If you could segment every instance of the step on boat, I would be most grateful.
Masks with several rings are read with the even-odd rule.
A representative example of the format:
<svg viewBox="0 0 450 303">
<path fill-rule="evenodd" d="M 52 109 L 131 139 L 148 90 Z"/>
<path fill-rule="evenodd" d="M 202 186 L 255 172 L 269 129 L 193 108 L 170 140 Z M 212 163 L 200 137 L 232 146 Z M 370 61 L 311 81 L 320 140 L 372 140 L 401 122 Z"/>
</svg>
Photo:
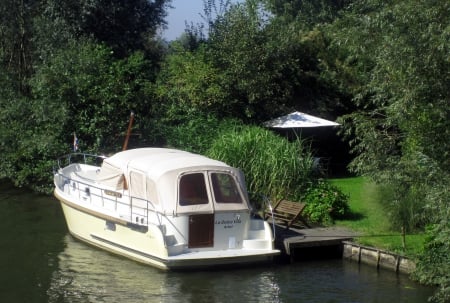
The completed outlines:
<svg viewBox="0 0 450 303">
<path fill-rule="evenodd" d="M 241 171 L 226 164 L 200 155 L 174 149 L 158 148 L 141 148 L 122 151 L 110 157 L 106 157 L 77 153 L 67 155 L 58 159 L 58 166 L 54 172 L 55 196 L 60 201 L 69 231 L 75 237 L 90 244 L 120 255 L 163 269 L 192 269 L 225 265 L 268 262 L 281 252 L 274 248 L 273 232 L 270 225 L 260 217 L 253 214 L 246 189 L 244 177 Z"/>
</svg>

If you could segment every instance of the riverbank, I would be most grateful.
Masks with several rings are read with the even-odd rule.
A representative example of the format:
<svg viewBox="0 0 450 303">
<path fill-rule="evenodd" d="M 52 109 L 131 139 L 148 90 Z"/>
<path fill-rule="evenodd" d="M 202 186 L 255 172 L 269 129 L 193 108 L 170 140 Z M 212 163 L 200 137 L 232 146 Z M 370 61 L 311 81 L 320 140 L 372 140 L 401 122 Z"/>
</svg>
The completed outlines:
<svg viewBox="0 0 450 303">
<path fill-rule="evenodd" d="M 414 261 L 408 258 L 398 254 L 383 250 L 372 247 L 364 246 L 353 242 L 347 241 L 342 241 L 342 257 L 356 262 L 366 264 L 377 268 L 378 269 L 382 268 L 386 269 L 391 270 L 397 273 L 409 274 L 413 272 L 416 266 Z"/>
<path fill-rule="evenodd" d="M 351 211 L 351 216 L 343 220 L 336 220 L 335 226 L 340 227 L 347 228 L 361 235 L 354 240 L 357 244 L 382 250 L 387 251 L 410 258 L 413 258 L 422 252 L 425 238 L 424 234 L 406 234 L 404 244 L 402 238 L 401 231 L 392 231 L 388 216 L 386 214 L 387 210 L 379 203 L 380 195 L 377 186 L 364 177 L 352 177 L 348 178 L 342 178 L 330 179 L 331 183 L 336 186 L 349 196 L 349 204 Z"/>
<path fill-rule="evenodd" d="M 377 269 L 387 269 L 398 273 L 409 274 L 413 272 L 415 268 L 415 262 L 409 258 L 399 254 L 377 248 L 361 245 L 352 241 L 360 235 L 346 228 L 338 227 L 326 227 L 304 228 L 299 229 L 295 228 L 286 229 L 283 225 L 275 225 L 275 247 L 281 251 L 280 259 L 292 263 L 299 260 L 340 258 L 361 264 L 365 264 Z"/>
</svg>

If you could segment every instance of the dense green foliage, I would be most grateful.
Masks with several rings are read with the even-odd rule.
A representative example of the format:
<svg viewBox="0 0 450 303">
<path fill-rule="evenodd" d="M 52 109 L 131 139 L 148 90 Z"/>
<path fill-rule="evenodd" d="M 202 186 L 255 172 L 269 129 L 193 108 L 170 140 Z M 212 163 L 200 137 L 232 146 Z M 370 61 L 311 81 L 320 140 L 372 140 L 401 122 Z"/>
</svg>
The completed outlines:
<svg viewBox="0 0 450 303">
<path fill-rule="evenodd" d="M 233 166 L 241 169 L 245 174 L 247 180 L 249 191 L 256 194 L 264 194 L 269 196 L 273 201 L 282 198 L 290 198 L 299 197 L 303 191 L 308 187 L 309 183 L 313 176 L 314 169 L 313 165 L 314 163 L 313 158 L 301 140 L 290 142 L 285 139 L 278 136 L 266 129 L 254 126 L 242 126 L 223 133 L 214 141 L 207 153 L 210 157 L 221 160 Z"/>
<path fill-rule="evenodd" d="M 63 51 L 56 53 L 48 64 L 42 65 L 30 81 L 34 97 L 36 102 L 41 102 L 48 106 L 60 107 L 64 110 L 58 115 L 59 125 L 53 122 L 54 126 L 59 128 L 61 135 L 77 132 L 81 140 L 80 146 L 83 150 L 90 149 L 97 150 L 117 145 L 118 137 L 126 122 L 126 117 L 131 109 L 140 108 L 145 112 L 150 110 L 150 105 L 147 101 L 150 84 L 150 78 L 147 71 L 148 65 L 142 53 L 137 52 L 124 59 L 118 60 L 113 58 L 110 49 L 87 41 L 71 45 Z M 86 142 L 90 142 L 89 146 L 85 146 Z"/>
<path fill-rule="evenodd" d="M 84 151 L 95 150 L 110 151 L 118 148 L 117 142 L 122 140 L 122 133 L 125 128 L 130 110 L 140 108 L 137 127 L 148 127 L 143 118 L 151 113 L 152 80 L 156 77 L 155 47 L 150 47 L 152 35 L 163 22 L 167 1 L 129 1 L 125 2 L 107 1 L 92 1 L 88 3 L 76 1 L 21 1 L 9 0 L 1 2 L 0 7 L 2 14 L 0 21 L 0 152 L 2 156 L 0 163 L 0 177 L 10 178 L 16 185 L 29 186 L 41 191 L 48 191 L 51 181 L 52 162 L 57 155 L 70 151 L 72 138 L 75 131 L 80 140 L 80 146 Z M 117 26 L 112 33 L 110 25 L 90 24 L 95 21 L 113 23 Z M 108 39 L 102 39 L 101 31 L 108 32 Z"/>
<path fill-rule="evenodd" d="M 339 98 L 342 94 L 335 90 L 329 81 L 320 75 L 320 64 L 317 55 L 325 47 L 323 37 L 320 31 L 304 28 L 301 23 L 287 23 L 282 20 L 272 19 L 263 11 L 256 1 L 249 1 L 244 4 L 231 6 L 224 14 L 218 17 L 210 27 L 209 39 L 196 48 L 191 48 L 192 43 L 185 44 L 185 39 L 171 43 L 171 55 L 168 56 L 161 74 L 159 87 L 162 99 L 166 102 L 187 103 L 191 106 L 206 110 L 220 117 L 229 116 L 248 122 L 258 123 L 278 115 L 284 114 L 294 108 L 300 110 L 330 118 L 335 118 L 336 114 L 347 109 L 346 98 Z M 191 38 L 196 37 L 196 33 L 192 31 Z"/>
<path fill-rule="evenodd" d="M 217 117 L 209 115 L 205 115 L 194 110 L 180 113 L 179 122 L 176 126 L 170 127 L 164 132 L 166 145 L 201 154 L 206 154 L 215 140 L 223 133 L 234 130 L 237 126 L 242 124 L 238 120 L 230 119 L 219 120 Z"/>
<path fill-rule="evenodd" d="M 434 297 L 435 301 L 448 302 L 450 298 L 448 287 L 450 283 L 450 279 L 448 274 L 450 269 L 448 253 L 450 249 L 450 245 L 448 240 L 450 236 L 449 229 L 450 231 L 450 218 L 447 210 L 443 220 L 437 224 L 431 225 L 427 231 L 429 236 L 426 240 L 424 248 L 425 253 L 422 254 L 419 260 L 418 267 L 414 275 L 417 280 L 423 283 L 431 285 L 437 285 L 439 288 Z"/>
<path fill-rule="evenodd" d="M 215 1 L 205 1 L 206 25 L 193 26 L 178 40 L 165 44 L 157 34 L 163 24 L 169 0 L 147 1 L 143 0 L 123 1 L 97 0 L 90 1 L 54 0 L 28 1 L 4 0 L 0 5 L 0 177 L 8 177 L 17 184 L 43 190 L 50 185 L 51 160 L 61 153 L 69 151 L 73 133 L 77 132 L 82 150 L 113 151 L 120 148 L 130 110 L 135 110 L 136 118 L 131 145 L 170 145 L 200 152 L 209 151 L 209 144 L 220 146 L 221 150 L 236 149 L 228 155 L 243 154 L 253 157 L 252 144 L 259 144 L 258 138 L 251 138 L 252 133 L 235 133 L 216 142 L 215 138 L 236 124 L 249 123 L 259 125 L 268 119 L 297 109 L 331 119 L 341 118 L 343 134 L 351 145 L 355 156 L 350 168 L 356 173 L 369 176 L 383 188 L 384 202 L 394 229 L 428 230 L 427 248 L 419 261 L 416 275 L 422 282 L 440 285 L 435 300 L 443 302 L 449 298 L 448 253 L 449 234 L 450 110 L 450 2 L 442 0 L 389 0 L 337 1 L 311 0 L 249 0 L 233 5 L 228 1 L 220 1 L 219 15 L 213 17 L 212 11 Z M 292 177 L 296 185 L 280 183 L 273 187 L 273 196 L 290 194 L 297 195 L 303 189 L 308 167 L 298 176 Z M 282 151 L 271 145 L 266 154 L 259 150 L 261 159 L 285 159 Z M 274 182 L 272 178 L 284 178 L 262 171 L 255 174 L 254 182 Z M 246 143 L 232 142 L 238 138 L 246 138 Z M 312 156 L 302 152 L 302 160 Z M 285 165 L 277 166 L 277 172 L 285 169 Z M 232 164 L 240 166 L 238 161 L 232 159 Z"/>
<path fill-rule="evenodd" d="M 122 58 L 128 56 L 138 50 L 145 50 L 149 55 L 154 44 L 152 40 L 156 32 L 161 25 L 165 23 L 166 9 L 169 1 L 165 0 L 156 0 L 152 1 L 142 0 L 113 1 L 109 0 L 94 0 L 88 1 L 66 0 L 48 0 L 42 1 L 43 7 L 41 10 L 42 18 L 44 22 L 45 30 L 51 33 L 67 35 L 69 33 L 74 36 L 78 37 L 80 36 L 92 38 L 96 41 L 104 44 L 111 48 L 117 58 Z M 57 27 L 48 27 L 54 23 Z M 58 27 L 63 26 L 64 32 Z"/>
<path fill-rule="evenodd" d="M 450 253 L 442 254 L 442 237 L 448 234 L 448 213 L 450 199 L 448 190 L 450 166 L 449 142 L 450 134 L 449 116 L 450 68 L 449 54 L 450 50 L 450 4 L 444 1 L 389 1 L 365 1 L 352 6 L 351 10 L 329 28 L 337 29 L 330 33 L 331 48 L 339 52 L 339 65 L 334 65 L 335 71 L 343 71 L 352 82 L 348 88 L 352 90 L 358 110 L 342 118 L 345 134 L 349 135 L 356 155 L 351 167 L 357 173 L 369 175 L 386 188 L 385 204 L 394 226 L 411 232 L 418 228 L 422 229 L 427 225 L 433 226 L 424 259 L 420 260 L 417 274 L 422 280 L 433 284 L 437 282 L 441 287 L 436 298 L 444 302 L 449 296 L 449 278 L 438 269 L 444 264 L 450 264 Z"/>
<path fill-rule="evenodd" d="M 340 219 L 348 216 L 350 211 L 348 202 L 348 198 L 339 188 L 324 180 L 319 179 L 305 191 L 301 200 L 306 203 L 305 214 L 313 223 L 332 224 L 335 219 Z"/>
</svg>

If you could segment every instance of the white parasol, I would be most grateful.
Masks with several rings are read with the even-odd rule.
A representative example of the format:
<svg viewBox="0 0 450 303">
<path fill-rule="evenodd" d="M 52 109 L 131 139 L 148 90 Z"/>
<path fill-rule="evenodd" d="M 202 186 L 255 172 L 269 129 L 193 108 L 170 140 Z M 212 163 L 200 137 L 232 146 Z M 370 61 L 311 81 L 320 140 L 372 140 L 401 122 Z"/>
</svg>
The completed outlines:
<svg viewBox="0 0 450 303">
<path fill-rule="evenodd" d="M 307 128 L 316 127 L 333 126 L 337 126 L 341 124 L 331 121 L 327 120 L 307 114 L 300 112 L 296 111 L 287 115 L 276 118 L 271 120 L 264 123 L 264 126 L 271 128 Z"/>
</svg>

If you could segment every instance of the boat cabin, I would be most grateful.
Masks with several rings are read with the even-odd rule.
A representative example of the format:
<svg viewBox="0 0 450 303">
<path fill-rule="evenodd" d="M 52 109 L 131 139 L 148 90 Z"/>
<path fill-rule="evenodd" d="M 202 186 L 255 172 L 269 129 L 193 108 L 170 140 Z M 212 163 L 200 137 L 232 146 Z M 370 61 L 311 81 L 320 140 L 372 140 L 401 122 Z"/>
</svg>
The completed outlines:
<svg viewBox="0 0 450 303">
<path fill-rule="evenodd" d="M 183 151 L 160 148 L 144 148 L 117 153 L 113 156 L 104 160 L 101 168 L 97 171 L 96 182 L 100 185 L 110 187 L 112 191 L 128 190 L 131 199 L 149 201 L 155 210 L 162 213 L 176 215 L 194 213 L 202 213 L 206 214 L 224 211 L 250 211 L 243 174 L 238 170 L 222 162 L 199 155 Z"/>
</svg>

